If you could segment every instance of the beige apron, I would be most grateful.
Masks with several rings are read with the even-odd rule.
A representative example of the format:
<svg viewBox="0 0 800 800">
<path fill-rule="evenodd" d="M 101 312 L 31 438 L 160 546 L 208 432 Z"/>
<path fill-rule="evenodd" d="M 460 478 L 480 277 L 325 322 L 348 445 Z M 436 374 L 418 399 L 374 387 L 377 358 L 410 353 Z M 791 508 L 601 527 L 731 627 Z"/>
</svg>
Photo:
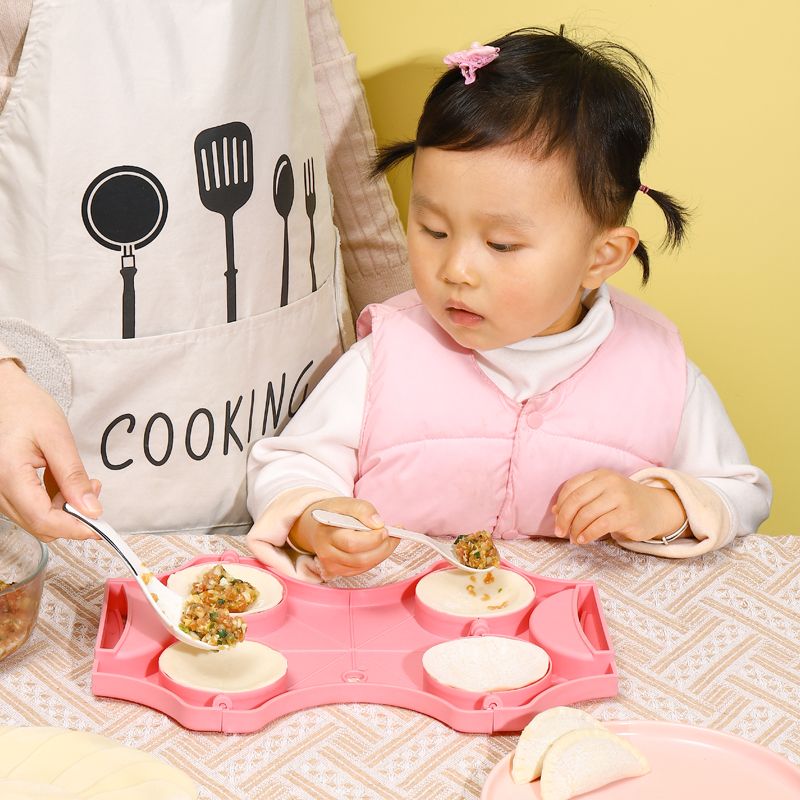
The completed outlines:
<svg viewBox="0 0 800 800">
<path fill-rule="evenodd" d="M 102 479 L 105 516 L 122 531 L 244 530 L 249 523 L 244 499 L 246 454 L 252 441 L 280 430 L 340 351 L 338 255 L 302 0 L 36 0 L 16 80 L 0 122 L 0 317 L 20 317 L 58 340 L 73 366 L 73 400 L 68 417 L 89 474 Z"/>
</svg>

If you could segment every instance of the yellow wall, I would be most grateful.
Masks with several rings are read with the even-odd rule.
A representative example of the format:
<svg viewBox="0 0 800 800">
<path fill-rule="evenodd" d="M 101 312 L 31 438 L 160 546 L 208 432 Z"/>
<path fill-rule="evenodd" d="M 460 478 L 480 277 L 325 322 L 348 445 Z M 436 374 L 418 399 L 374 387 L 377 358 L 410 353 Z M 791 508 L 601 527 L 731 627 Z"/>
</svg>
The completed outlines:
<svg viewBox="0 0 800 800">
<path fill-rule="evenodd" d="M 768 0 L 755 6 L 702 0 L 603 0 L 602 4 L 567 0 L 405 0 L 401 3 L 366 0 L 333 0 L 349 48 L 356 54 L 380 143 L 413 136 L 419 110 L 446 53 L 529 24 L 556 28 L 562 23 L 580 38 L 610 38 L 631 48 L 647 62 L 659 83 L 656 102 L 658 132 L 652 153 L 641 171 L 645 184 L 672 193 L 696 209 L 687 245 L 676 255 L 658 253 L 656 246 L 664 232 L 663 219 L 652 201 L 638 197 L 632 221 L 651 248 L 652 282 L 640 295 L 671 317 L 680 326 L 689 355 L 713 381 L 753 461 L 768 471 L 776 491 L 772 515 L 760 530 L 769 534 L 800 533 L 800 378 L 800 336 L 796 310 L 800 297 L 800 45 L 800 4 L 795 0 Z M 409 184 L 407 170 L 392 178 L 392 187 L 403 216 Z M 637 266 L 632 261 L 615 284 L 639 294 Z"/>
</svg>

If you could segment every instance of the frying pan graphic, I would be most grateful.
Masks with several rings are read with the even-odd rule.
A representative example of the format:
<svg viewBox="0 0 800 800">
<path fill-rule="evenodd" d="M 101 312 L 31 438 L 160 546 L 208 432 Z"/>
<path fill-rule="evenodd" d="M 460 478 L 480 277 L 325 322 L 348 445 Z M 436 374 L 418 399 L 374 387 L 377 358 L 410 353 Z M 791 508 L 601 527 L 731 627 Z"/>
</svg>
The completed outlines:
<svg viewBox="0 0 800 800">
<path fill-rule="evenodd" d="M 167 195 L 162 184 L 153 174 L 142 168 L 133 166 L 116 166 L 97 176 L 88 187 L 82 200 L 82 216 L 85 227 L 91 236 L 104 247 L 121 252 L 121 274 L 123 278 L 122 323 L 122 338 L 135 338 L 135 299 L 134 278 L 136 271 L 135 250 L 142 248 L 154 240 L 166 222 L 168 207 Z"/>
</svg>

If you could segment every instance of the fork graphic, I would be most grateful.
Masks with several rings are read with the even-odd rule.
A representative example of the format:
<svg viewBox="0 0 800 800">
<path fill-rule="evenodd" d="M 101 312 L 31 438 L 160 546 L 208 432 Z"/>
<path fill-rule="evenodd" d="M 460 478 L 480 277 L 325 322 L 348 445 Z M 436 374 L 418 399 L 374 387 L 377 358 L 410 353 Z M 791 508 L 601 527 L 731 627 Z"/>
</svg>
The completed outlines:
<svg viewBox="0 0 800 800">
<path fill-rule="evenodd" d="M 315 179 L 313 158 L 309 158 L 304 164 L 304 179 L 305 205 L 306 211 L 310 224 L 310 256 L 309 254 L 312 284 L 312 291 L 316 291 L 317 287 L 314 262 L 315 236 L 313 217 L 316 207 Z"/>
</svg>

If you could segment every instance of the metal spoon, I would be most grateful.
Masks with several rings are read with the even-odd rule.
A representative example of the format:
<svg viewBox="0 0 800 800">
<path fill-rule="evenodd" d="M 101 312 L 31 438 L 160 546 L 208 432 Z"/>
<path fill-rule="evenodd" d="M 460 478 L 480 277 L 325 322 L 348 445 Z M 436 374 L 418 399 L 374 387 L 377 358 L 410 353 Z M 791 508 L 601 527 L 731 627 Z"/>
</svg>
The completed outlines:
<svg viewBox="0 0 800 800">
<path fill-rule="evenodd" d="M 155 575 L 144 567 L 138 557 L 119 534 L 104 520 L 87 517 L 66 502 L 62 510 L 80 520 L 98 534 L 111 546 L 130 569 L 148 601 L 156 611 L 161 621 L 174 637 L 185 643 L 203 650 L 218 650 L 219 648 L 195 638 L 179 628 L 179 624 L 185 599 L 159 581 Z M 146 574 L 147 580 L 143 579 Z"/>
<path fill-rule="evenodd" d="M 480 569 L 467 566 L 463 564 L 454 548 L 454 544 L 444 544 L 425 534 L 391 526 L 385 526 L 389 535 L 395 538 L 408 540 L 423 544 L 435 550 L 448 561 L 464 571 L 476 573 L 486 573 L 496 568 L 493 566 Z M 364 531 L 375 530 L 365 525 L 357 519 L 351 516 L 315 508 L 311 513 L 313 518 L 320 523 L 336 527 Z"/>
</svg>

